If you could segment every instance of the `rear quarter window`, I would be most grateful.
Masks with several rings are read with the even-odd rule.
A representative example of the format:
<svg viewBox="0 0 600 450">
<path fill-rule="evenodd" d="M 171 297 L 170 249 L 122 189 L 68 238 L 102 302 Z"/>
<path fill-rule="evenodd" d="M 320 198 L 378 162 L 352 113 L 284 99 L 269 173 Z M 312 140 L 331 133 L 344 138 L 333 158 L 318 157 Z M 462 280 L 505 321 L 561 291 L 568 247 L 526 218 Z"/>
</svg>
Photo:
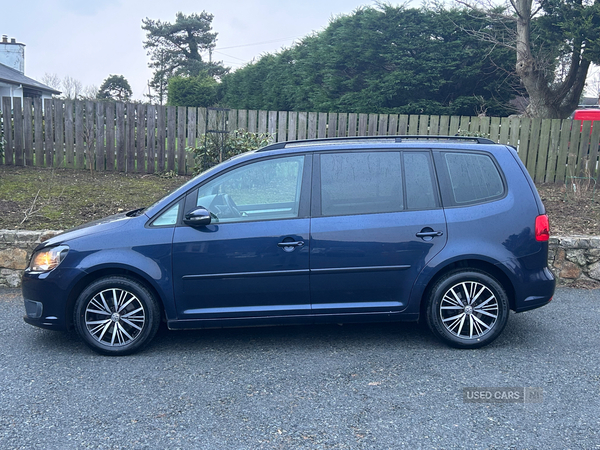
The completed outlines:
<svg viewBox="0 0 600 450">
<path fill-rule="evenodd" d="M 459 152 L 447 152 L 442 155 L 443 163 L 447 171 L 452 203 L 461 206 L 465 205 L 485 202 L 500 198 L 504 196 L 505 188 L 501 174 L 497 166 L 492 157 L 486 154 Z"/>
</svg>

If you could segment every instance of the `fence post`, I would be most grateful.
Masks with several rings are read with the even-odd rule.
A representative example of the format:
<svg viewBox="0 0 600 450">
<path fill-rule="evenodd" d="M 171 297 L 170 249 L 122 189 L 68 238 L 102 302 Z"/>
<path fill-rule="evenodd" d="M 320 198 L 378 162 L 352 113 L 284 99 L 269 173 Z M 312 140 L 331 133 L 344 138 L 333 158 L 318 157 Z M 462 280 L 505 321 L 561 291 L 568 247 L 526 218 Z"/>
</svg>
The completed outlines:
<svg viewBox="0 0 600 450">
<path fill-rule="evenodd" d="M 24 164 L 27 166 L 33 166 L 33 120 L 32 109 L 33 103 L 31 98 L 24 98 L 23 110 L 24 126 L 24 155 L 25 159 Z"/>
<path fill-rule="evenodd" d="M 327 136 L 328 138 L 337 136 L 337 113 L 329 113 L 328 116 L 327 132 Z"/>
<path fill-rule="evenodd" d="M 125 117 L 125 105 L 120 102 L 116 102 L 116 129 L 117 171 L 122 172 L 126 171 L 126 140 Z"/>
<path fill-rule="evenodd" d="M 429 133 L 429 116 L 427 115 L 420 115 L 419 117 L 419 121 L 418 134 L 422 136 L 428 135 Z"/>
<path fill-rule="evenodd" d="M 551 125 L 550 138 L 547 162 L 545 174 L 543 174 L 544 178 L 543 181 L 547 183 L 553 182 L 556 170 L 559 142 L 561 120 L 557 119 L 553 119 Z"/>
<path fill-rule="evenodd" d="M 249 131 L 248 126 L 248 111 L 246 110 L 239 110 L 237 112 L 237 116 L 238 122 L 237 124 L 240 129 L 245 129 L 243 130 Z"/>
<path fill-rule="evenodd" d="M 348 123 L 348 114 L 344 113 L 340 113 L 339 115 L 338 113 L 338 126 L 337 135 L 335 136 L 342 137 L 346 137 L 347 135 Z"/>
<path fill-rule="evenodd" d="M 131 173 L 135 172 L 135 159 L 136 147 L 135 130 L 136 126 L 135 109 L 135 105 L 131 103 L 126 103 L 126 134 L 127 138 L 126 149 L 126 172 Z"/>
<path fill-rule="evenodd" d="M 379 116 L 378 131 L 377 135 L 388 135 L 388 115 L 386 114 L 380 114 Z"/>
<path fill-rule="evenodd" d="M 116 128 L 115 119 L 115 104 L 110 102 L 106 104 L 105 114 L 106 124 L 106 144 L 105 148 L 106 162 L 106 171 L 115 171 L 115 132 Z"/>
<path fill-rule="evenodd" d="M 64 135 L 64 101 L 56 98 L 53 102 L 54 109 L 55 125 L 55 134 L 54 138 L 55 144 L 55 167 L 63 167 L 65 158 L 64 144 L 65 140 Z"/>
<path fill-rule="evenodd" d="M 287 139 L 290 140 L 296 140 L 297 138 L 297 127 L 298 113 L 296 112 L 289 112 L 288 117 L 288 135 Z"/>
<path fill-rule="evenodd" d="M 24 165 L 23 119 L 22 102 L 21 104 L 22 99 L 19 97 L 14 97 L 13 100 L 13 121 L 14 135 L 13 139 L 14 149 L 14 164 L 20 166 Z"/>
<path fill-rule="evenodd" d="M 367 135 L 368 115 L 366 114 L 359 114 L 358 117 L 358 131 L 357 136 L 365 136 Z"/>
<path fill-rule="evenodd" d="M 358 117 L 356 113 L 350 113 L 348 116 L 348 121 L 347 136 L 352 137 L 357 136 L 357 125 Z"/>
<path fill-rule="evenodd" d="M 554 179 L 555 182 L 564 182 L 566 175 L 566 166 L 568 158 L 569 148 L 569 144 L 571 132 L 572 124 L 572 120 L 566 119 L 561 122 L 561 135 L 559 147 L 558 152 L 556 168 L 556 173 Z"/>
<path fill-rule="evenodd" d="M 195 148 L 197 147 L 196 126 L 197 128 L 197 108 L 193 107 L 189 107 L 187 110 L 188 123 L 187 130 L 187 143 L 186 147 Z M 186 158 L 187 162 L 186 167 L 187 168 L 186 173 L 190 173 L 192 168 L 194 167 L 194 153 L 186 151 Z"/>
<path fill-rule="evenodd" d="M 146 169 L 147 173 L 154 173 L 156 169 L 155 168 L 156 142 L 156 107 L 153 105 L 148 105 L 147 110 L 147 126 L 146 130 L 147 150 L 147 162 Z"/>
<path fill-rule="evenodd" d="M 589 176 L 595 178 L 597 182 L 600 171 L 600 168 L 598 168 L 597 163 L 598 159 L 600 135 L 600 126 L 593 127 L 592 135 L 590 143 L 589 162 L 588 161 L 589 167 Z"/>
<path fill-rule="evenodd" d="M 84 149 L 84 136 L 83 113 L 83 101 L 76 101 L 75 106 L 75 143 L 76 161 L 75 161 L 77 169 L 83 169 L 85 164 Z"/>
<path fill-rule="evenodd" d="M 268 114 L 268 133 L 273 136 L 276 136 L 277 130 L 277 118 L 278 112 L 276 111 L 269 111 Z M 278 141 L 280 140 L 277 136 L 276 139 Z"/>
<path fill-rule="evenodd" d="M 44 100 L 44 114 L 45 118 L 44 123 L 45 145 L 45 163 L 46 167 L 53 167 L 54 153 L 54 140 L 53 125 L 52 102 L 51 98 Z"/>
<path fill-rule="evenodd" d="M 397 135 L 398 133 L 398 115 L 396 114 L 392 114 L 389 116 L 388 127 L 388 134 L 391 135 Z"/>
<path fill-rule="evenodd" d="M 279 142 L 287 140 L 287 133 L 288 117 L 288 113 L 285 111 L 279 111 L 278 116 L 277 141 Z"/>
<path fill-rule="evenodd" d="M 298 134 L 297 138 L 300 140 L 303 140 L 307 138 L 308 113 L 306 112 L 300 112 L 298 115 Z"/>
<path fill-rule="evenodd" d="M 74 136 L 73 105 L 73 100 L 65 101 L 64 121 L 65 143 L 65 157 L 66 167 L 70 168 L 74 168 Z"/>
<path fill-rule="evenodd" d="M 34 108 L 34 132 L 35 154 L 35 166 L 44 166 L 44 151 L 43 128 L 43 113 L 42 98 L 35 98 L 33 102 Z"/>
<path fill-rule="evenodd" d="M 96 144 L 95 165 L 97 171 L 104 171 L 106 165 L 105 156 L 106 140 L 105 121 L 106 115 L 105 110 L 105 106 L 104 102 L 97 102 L 95 106 L 96 106 Z"/>
<path fill-rule="evenodd" d="M 250 132 L 254 133 L 258 132 L 258 111 L 256 110 L 251 110 L 249 111 L 248 112 L 248 126 L 247 130 Z"/>
<path fill-rule="evenodd" d="M 409 115 L 408 131 L 408 135 L 415 136 L 413 135 L 418 135 L 418 133 L 419 115 Z M 458 125 L 457 128 L 458 130 Z"/>
<path fill-rule="evenodd" d="M 166 157 L 167 159 L 167 163 L 166 170 L 170 172 L 170 171 L 174 171 L 175 167 L 176 136 L 176 106 L 167 106 L 167 153 Z"/>
<path fill-rule="evenodd" d="M 550 141 L 551 119 L 544 119 L 542 122 L 540 142 L 537 153 L 538 153 L 537 162 L 535 171 L 534 182 L 543 182 L 547 166 L 549 147 Z"/>
<path fill-rule="evenodd" d="M 85 106 L 85 162 L 86 160 L 85 168 L 91 171 L 95 168 L 95 104 L 91 101 L 86 101 Z"/>
<path fill-rule="evenodd" d="M 13 145 L 12 130 L 12 103 L 10 97 L 3 97 L 2 100 L 3 124 L 5 147 L 4 145 L 4 165 L 13 165 L 14 163 Z"/>
<path fill-rule="evenodd" d="M 369 114 L 368 117 L 368 135 L 371 136 L 375 136 L 379 133 L 377 133 L 378 119 L 378 115 L 376 114 Z"/>
<path fill-rule="evenodd" d="M 186 107 L 181 106 L 177 108 L 177 173 L 180 175 L 184 175 L 186 172 L 186 149 L 185 151 L 186 143 Z"/>
</svg>

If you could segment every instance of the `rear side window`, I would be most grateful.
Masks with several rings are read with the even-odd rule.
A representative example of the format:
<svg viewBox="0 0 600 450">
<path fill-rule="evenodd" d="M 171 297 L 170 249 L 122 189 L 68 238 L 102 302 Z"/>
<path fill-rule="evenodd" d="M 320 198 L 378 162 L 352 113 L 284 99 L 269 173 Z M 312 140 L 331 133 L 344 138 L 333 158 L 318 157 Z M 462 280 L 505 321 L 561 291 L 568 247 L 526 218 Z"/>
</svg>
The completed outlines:
<svg viewBox="0 0 600 450">
<path fill-rule="evenodd" d="M 403 210 L 402 173 L 400 152 L 351 152 L 326 154 L 321 155 L 321 211 L 324 216 L 393 212 Z"/>
<path fill-rule="evenodd" d="M 406 192 L 407 208 L 420 210 L 427 209 L 432 209 L 437 206 L 436 197 L 434 190 L 433 171 L 431 165 L 431 160 L 429 154 L 424 152 L 405 152 L 404 157 L 406 188 Z"/>
<path fill-rule="evenodd" d="M 479 203 L 501 197 L 504 193 L 504 185 L 500 174 L 496 165 L 490 156 L 482 154 L 468 153 L 444 153 L 444 159 L 448 172 L 454 202 L 459 205 Z"/>
</svg>

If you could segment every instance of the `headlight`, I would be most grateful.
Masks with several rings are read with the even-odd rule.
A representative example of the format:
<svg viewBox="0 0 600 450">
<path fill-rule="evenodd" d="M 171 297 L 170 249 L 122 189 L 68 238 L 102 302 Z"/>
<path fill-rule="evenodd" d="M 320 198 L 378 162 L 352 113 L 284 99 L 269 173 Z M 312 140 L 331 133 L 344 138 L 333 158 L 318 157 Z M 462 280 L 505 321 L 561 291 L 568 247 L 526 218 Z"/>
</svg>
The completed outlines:
<svg viewBox="0 0 600 450">
<path fill-rule="evenodd" d="M 62 245 L 43 249 L 33 255 L 28 269 L 32 272 L 47 272 L 56 268 L 64 259 L 69 251 L 69 247 L 65 245 Z"/>
</svg>

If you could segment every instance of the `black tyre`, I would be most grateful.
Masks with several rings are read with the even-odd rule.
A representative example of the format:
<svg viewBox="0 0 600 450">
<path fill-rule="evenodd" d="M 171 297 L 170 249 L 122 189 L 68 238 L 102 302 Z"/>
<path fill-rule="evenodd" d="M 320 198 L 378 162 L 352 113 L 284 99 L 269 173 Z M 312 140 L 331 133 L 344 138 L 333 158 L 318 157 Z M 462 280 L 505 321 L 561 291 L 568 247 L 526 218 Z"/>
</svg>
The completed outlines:
<svg viewBox="0 0 600 450">
<path fill-rule="evenodd" d="M 504 289 L 496 279 L 486 273 L 471 269 L 451 272 L 441 278 L 431 289 L 427 304 L 426 317 L 429 328 L 436 336 L 451 346 L 459 348 L 479 348 L 490 343 L 500 335 L 507 323 L 509 311 L 509 305 L 508 298 Z"/>
<path fill-rule="evenodd" d="M 148 344 L 156 334 L 160 324 L 160 309 L 157 301 L 147 288 L 135 280 L 121 276 L 111 276 L 96 280 L 83 290 L 76 301 L 74 311 L 74 324 L 78 334 L 89 347 L 101 354 L 118 356 L 131 354 L 140 350 Z"/>
</svg>

